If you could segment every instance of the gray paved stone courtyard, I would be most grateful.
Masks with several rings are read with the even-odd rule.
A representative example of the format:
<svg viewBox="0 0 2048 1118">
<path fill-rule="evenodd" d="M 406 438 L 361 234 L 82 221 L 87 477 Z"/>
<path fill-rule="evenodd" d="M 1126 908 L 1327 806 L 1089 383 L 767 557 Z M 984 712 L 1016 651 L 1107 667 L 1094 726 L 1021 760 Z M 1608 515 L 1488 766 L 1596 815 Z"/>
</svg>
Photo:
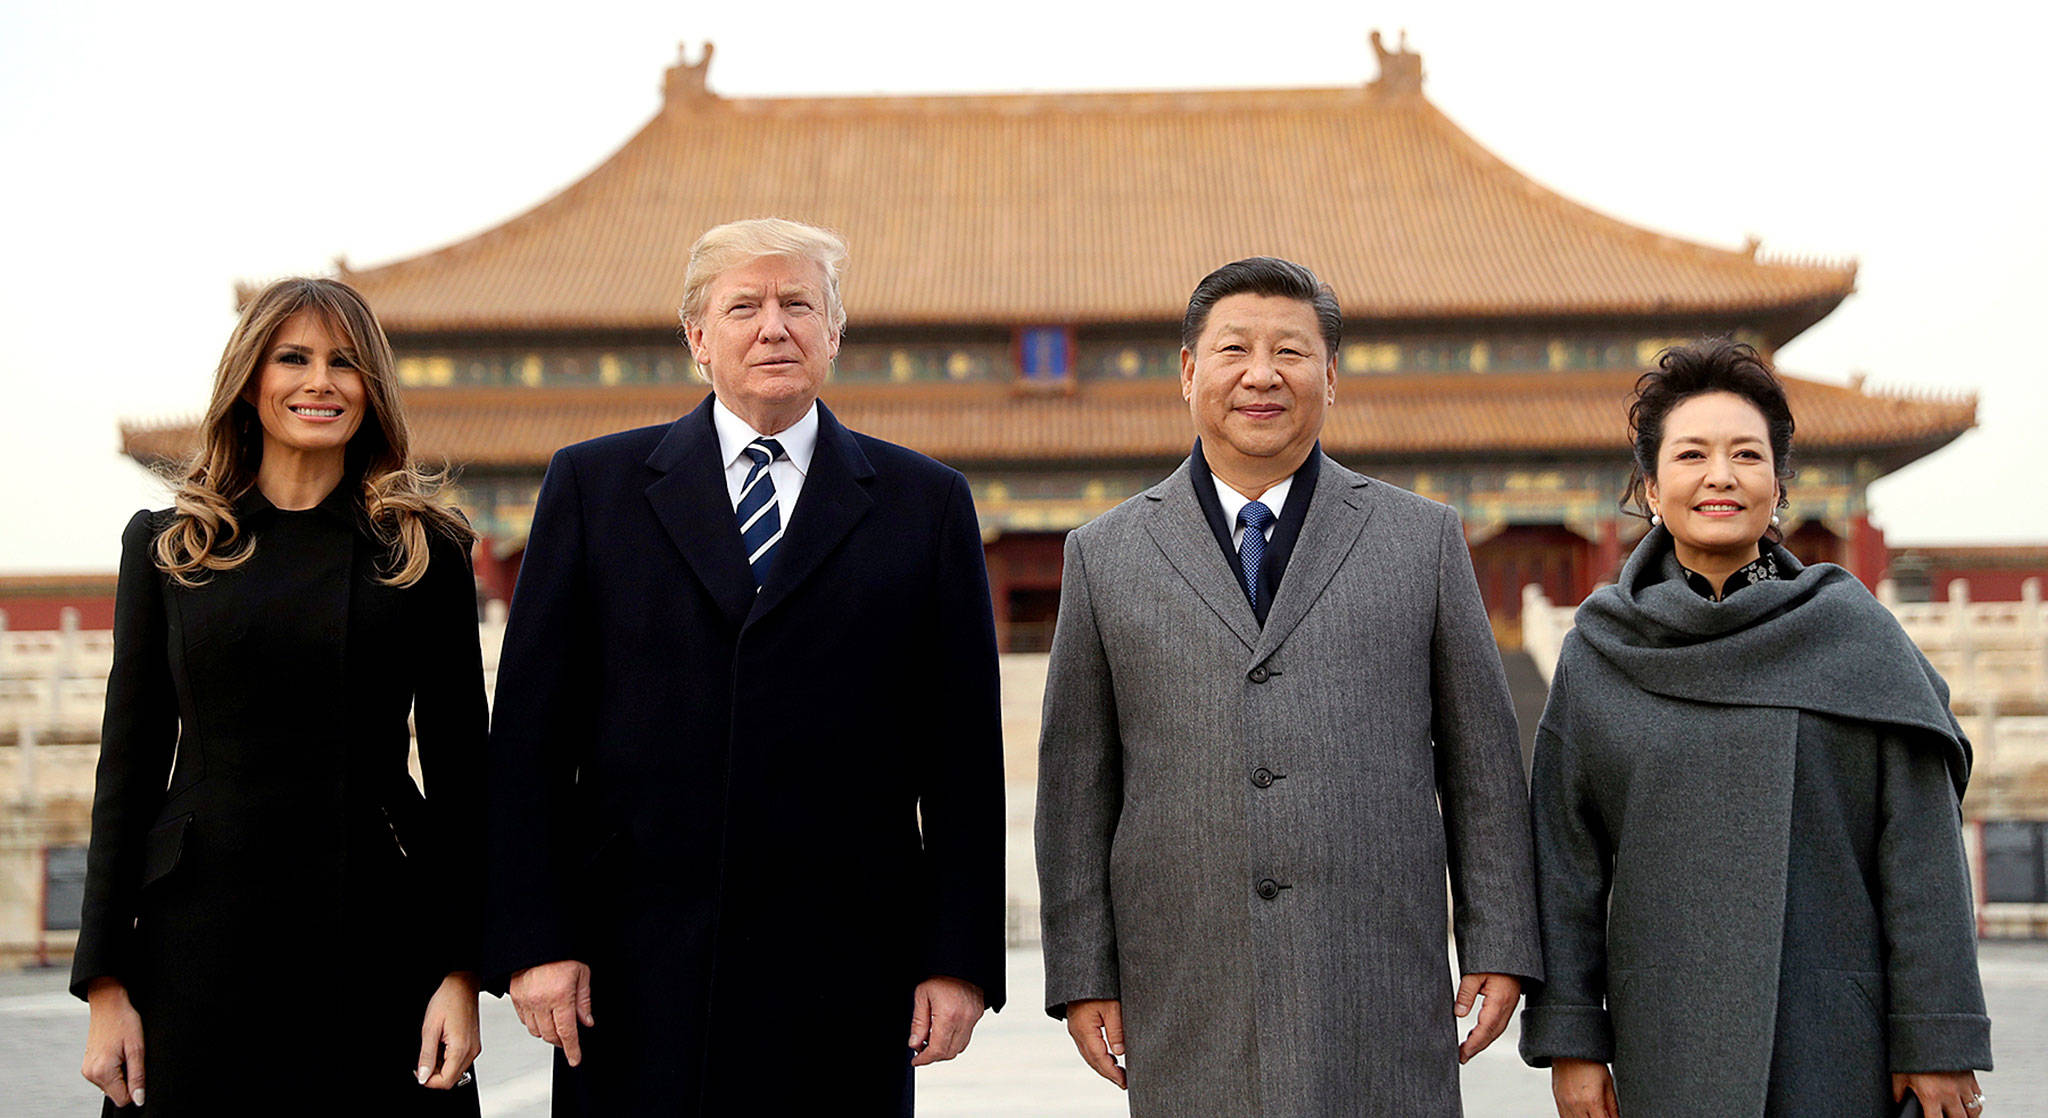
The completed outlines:
<svg viewBox="0 0 2048 1118">
<path fill-rule="evenodd" d="M 952 1118 L 1109 1117 L 1125 1113 L 1118 1092 L 1083 1067 L 1061 1028 L 1037 1009 L 1041 985 L 1037 950 L 1020 948 L 1009 953 L 1012 1009 L 984 1020 L 968 1053 L 955 1063 L 923 1069 L 918 1082 L 919 1114 Z M 96 1114 L 97 1093 L 77 1075 L 86 1022 L 85 1007 L 65 994 L 62 970 L 0 974 L 0 1114 L 16 1118 Z M 1986 1118 L 2048 1117 L 2048 943 L 1987 943 L 1979 954 L 1994 1023 L 1994 1052 L 2001 1069 L 1981 1079 L 1991 1102 Z M 484 1017 L 485 1052 L 479 1061 L 485 1115 L 494 1118 L 540 1118 L 548 1113 L 547 1047 L 525 1035 L 506 1003 L 486 998 Z M 1475 1118 L 1550 1118 L 1547 1076 L 1524 1067 L 1514 1056 L 1512 1030 L 1465 1070 L 1466 1111 Z M 772 1094 L 763 1094 L 764 1113 L 772 1112 Z M 792 1048 L 792 1064 L 800 1069 L 800 1048 Z M 819 1022 L 815 1032 L 829 1034 L 829 1022 Z"/>
</svg>

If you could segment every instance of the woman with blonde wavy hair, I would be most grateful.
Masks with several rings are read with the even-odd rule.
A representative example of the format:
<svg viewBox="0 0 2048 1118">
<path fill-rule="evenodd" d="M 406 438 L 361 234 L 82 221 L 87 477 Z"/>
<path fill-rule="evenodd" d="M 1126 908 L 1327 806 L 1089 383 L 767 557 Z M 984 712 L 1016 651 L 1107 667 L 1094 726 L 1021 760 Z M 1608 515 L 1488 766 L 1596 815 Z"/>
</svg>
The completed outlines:
<svg viewBox="0 0 2048 1118">
<path fill-rule="evenodd" d="M 70 987 L 92 1007 L 83 1074 L 106 1093 L 106 1110 L 174 1116 L 272 1112 L 399 1115 L 478 1114 L 469 1066 L 479 1051 L 475 964 L 485 707 L 466 521 L 437 497 L 438 478 L 413 462 L 388 340 L 361 296 L 339 281 L 301 278 L 276 282 L 248 302 L 221 358 L 196 455 L 175 482 L 173 508 L 136 514 L 125 531 L 82 923 Z M 409 714 L 417 732 L 424 794 L 408 772 Z"/>
</svg>

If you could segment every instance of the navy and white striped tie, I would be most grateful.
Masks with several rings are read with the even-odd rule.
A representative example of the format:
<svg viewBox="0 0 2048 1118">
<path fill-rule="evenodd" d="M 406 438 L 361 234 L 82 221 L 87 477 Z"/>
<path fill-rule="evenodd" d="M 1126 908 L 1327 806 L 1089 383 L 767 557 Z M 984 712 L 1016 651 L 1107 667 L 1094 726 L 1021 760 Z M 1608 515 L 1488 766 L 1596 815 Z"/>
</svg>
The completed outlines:
<svg viewBox="0 0 2048 1118">
<path fill-rule="evenodd" d="M 774 460 L 784 456 L 783 449 L 775 439 L 758 438 L 744 448 L 744 453 L 754 462 L 748 472 L 735 510 L 743 546 L 758 587 L 766 582 L 775 556 L 776 547 L 784 532 L 775 489 L 769 467 Z"/>
<path fill-rule="evenodd" d="M 1263 615 L 1260 605 L 1263 561 L 1267 542 L 1264 535 L 1264 528 L 1274 520 L 1271 510 L 1260 501 L 1252 500 L 1241 508 L 1238 515 L 1238 524 L 1243 530 L 1238 552 L 1241 580 L 1255 614 Z"/>
</svg>

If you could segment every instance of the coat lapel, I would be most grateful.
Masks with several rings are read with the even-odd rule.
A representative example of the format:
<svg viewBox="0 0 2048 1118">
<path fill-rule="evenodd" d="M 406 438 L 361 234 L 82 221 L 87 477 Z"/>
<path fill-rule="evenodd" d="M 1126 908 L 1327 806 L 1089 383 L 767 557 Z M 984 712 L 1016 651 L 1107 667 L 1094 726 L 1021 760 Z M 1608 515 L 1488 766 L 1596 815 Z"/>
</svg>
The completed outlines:
<svg viewBox="0 0 2048 1118">
<path fill-rule="evenodd" d="M 876 472 L 852 435 L 820 401 L 818 443 L 791 519 L 779 544 L 772 570 L 751 608 L 750 622 L 773 608 L 810 575 L 872 508 L 875 502 L 866 487 Z M 733 547 L 738 547 L 736 529 Z"/>
<path fill-rule="evenodd" d="M 1188 584 L 1250 650 L 1258 644 L 1259 625 L 1242 587 L 1224 559 L 1208 522 L 1194 495 L 1189 463 L 1185 461 L 1171 476 L 1144 494 L 1153 507 L 1144 524 L 1156 544 Z"/>
<path fill-rule="evenodd" d="M 698 408 L 674 422 L 645 464 L 663 474 L 645 490 L 656 516 L 683 557 L 721 609 L 736 626 L 744 620 L 758 595 L 743 551 L 725 481 L 717 436 L 711 420 L 712 397 L 708 395 Z"/>
<path fill-rule="evenodd" d="M 1298 625 L 1354 547 L 1373 511 L 1369 479 L 1346 469 L 1326 457 L 1321 462 L 1319 480 L 1299 537 L 1266 622 L 1255 643 L 1255 661 L 1269 657 Z"/>
</svg>

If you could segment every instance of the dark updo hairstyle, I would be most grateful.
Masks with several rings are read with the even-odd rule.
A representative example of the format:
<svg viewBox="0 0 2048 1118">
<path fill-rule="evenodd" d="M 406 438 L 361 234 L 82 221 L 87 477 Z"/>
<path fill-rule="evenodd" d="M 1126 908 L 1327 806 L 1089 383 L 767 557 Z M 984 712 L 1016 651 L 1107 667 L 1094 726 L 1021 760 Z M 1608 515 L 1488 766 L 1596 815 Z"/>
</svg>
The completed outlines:
<svg viewBox="0 0 2048 1118">
<path fill-rule="evenodd" d="M 1779 489 L 1777 508 L 1787 507 L 1786 488 L 1792 476 L 1791 457 L 1795 424 L 1782 385 L 1768 361 L 1751 346 L 1725 337 L 1665 349 L 1658 355 L 1656 366 L 1639 377 L 1628 413 L 1634 466 L 1620 505 L 1630 514 L 1648 520 L 1647 481 L 1655 477 L 1667 417 L 1677 405 L 1698 395 L 1728 391 L 1752 404 L 1764 417 Z M 1775 542 L 1780 536 L 1774 527 L 1766 535 Z"/>
</svg>

